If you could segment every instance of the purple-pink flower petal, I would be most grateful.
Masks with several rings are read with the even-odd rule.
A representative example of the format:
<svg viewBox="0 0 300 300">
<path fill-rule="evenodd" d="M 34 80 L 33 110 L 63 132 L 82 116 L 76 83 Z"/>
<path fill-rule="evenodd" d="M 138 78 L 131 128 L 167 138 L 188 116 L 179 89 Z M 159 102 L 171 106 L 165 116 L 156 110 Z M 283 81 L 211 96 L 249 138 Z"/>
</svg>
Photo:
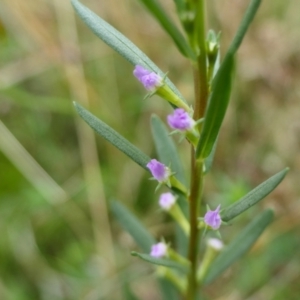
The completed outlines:
<svg viewBox="0 0 300 300">
<path fill-rule="evenodd" d="M 153 177 L 160 182 L 164 181 L 169 177 L 170 173 L 167 167 L 163 164 L 155 159 L 152 159 L 147 165 L 147 166 L 152 174 Z"/>
<path fill-rule="evenodd" d="M 176 202 L 176 198 L 172 193 L 168 192 L 160 195 L 159 202 L 160 207 L 165 210 L 169 210 L 175 203 Z"/>
<path fill-rule="evenodd" d="M 220 208 L 220 204 L 216 209 L 217 210 L 212 211 L 208 211 L 205 215 L 204 217 L 204 221 L 207 225 L 211 227 L 215 230 L 219 229 L 219 228 L 221 225 L 222 221 L 219 212 Z"/>
<path fill-rule="evenodd" d="M 185 110 L 181 108 L 178 108 L 174 110 L 173 114 L 168 115 L 167 119 L 168 123 L 171 128 L 184 131 L 192 128 L 195 122 L 194 121 Z"/>
<path fill-rule="evenodd" d="M 161 242 L 156 244 L 154 244 L 151 248 L 150 256 L 151 254 L 151 256 L 156 258 L 160 258 L 166 255 L 167 253 L 167 245 L 165 243 Z"/>
<path fill-rule="evenodd" d="M 154 72 L 150 71 L 139 65 L 136 65 L 134 70 L 133 73 L 136 78 L 142 83 L 147 90 L 152 91 L 161 86 L 162 82 L 162 78 Z"/>
</svg>

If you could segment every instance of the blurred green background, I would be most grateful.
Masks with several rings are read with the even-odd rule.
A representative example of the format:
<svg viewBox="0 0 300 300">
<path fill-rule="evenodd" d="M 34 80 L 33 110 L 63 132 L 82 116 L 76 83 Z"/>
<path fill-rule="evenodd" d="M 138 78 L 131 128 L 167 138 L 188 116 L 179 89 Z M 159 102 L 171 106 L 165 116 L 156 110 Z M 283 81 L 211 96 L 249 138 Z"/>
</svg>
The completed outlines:
<svg viewBox="0 0 300 300">
<path fill-rule="evenodd" d="M 159 299 L 153 267 L 131 256 L 129 251 L 138 249 L 131 238 L 123 231 L 108 211 L 107 200 L 114 198 L 120 200 L 135 213 L 158 239 L 163 235 L 172 240 L 173 226 L 157 209 L 157 195 L 152 196 L 155 183 L 148 181 L 148 174 L 95 134 L 74 112 L 72 101 L 76 100 L 114 128 L 149 155 L 155 157 L 149 122 L 152 112 L 164 118 L 171 110 L 167 103 L 156 97 L 143 101 L 145 92 L 132 75 L 133 67 L 96 38 L 74 13 L 69 1 L 53 0 L 1 0 L 0 7 L 0 281 L 0 299 L 11 300 L 123 299 L 123 292 L 130 287 L 141 300 Z M 235 220 L 232 226 L 221 230 L 226 244 L 261 209 L 272 206 L 277 217 L 248 255 L 205 290 L 206 299 L 229 300 L 298 300 L 300 296 L 300 234 L 300 183 L 300 117 L 300 35 L 299 0 L 265 0 L 239 51 L 232 99 L 220 137 L 212 173 L 206 179 L 205 200 L 213 206 L 220 202 L 224 206 L 236 200 L 258 184 L 286 166 L 292 168 L 283 183 L 260 204 Z M 131 0 L 117 1 L 86 0 L 82 2 L 122 32 L 147 54 L 164 71 L 168 71 L 171 79 L 191 104 L 193 99 L 192 75 L 189 63 L 181 57 L 169 38 L 138 1 Z M 208 2 L 209 27 L 222 32 L 222 51 L 225 52 L 249 1 L 239 0 L 213 0 Z M 179 145 L 181 156 L 188 172 L 189 148 L 185 142 Z M 175 18 L 173 1 L 160 1 Z"/>
</svg>

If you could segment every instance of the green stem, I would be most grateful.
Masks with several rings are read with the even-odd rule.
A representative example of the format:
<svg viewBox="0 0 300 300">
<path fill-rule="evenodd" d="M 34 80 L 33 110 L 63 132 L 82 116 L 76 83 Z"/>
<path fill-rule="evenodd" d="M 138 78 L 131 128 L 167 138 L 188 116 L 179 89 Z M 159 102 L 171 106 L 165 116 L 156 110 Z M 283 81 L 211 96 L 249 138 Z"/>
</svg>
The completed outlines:
<svg viewBox="0 0 300 300">
<path fill-rule="evenodd" d="M 208 88 L 207 71 L 207 61 L 205 29 L 205 5 L 204 0 L 199 0 L 197 4 L 197 8 L 196 25 L 197 30 L 195 32 L 199 49 L 198 64 L 198 75 L 199 83 L 197 83 L 198 87 L 199 93 L 196 94 L 195 105 L 195 111 L 194 118 L 197 120 L 203 117 L 205 112 L 209 92 Z"/>
<path fill-rule="evenodd" d="M 196 298 L 198 285 L 197 284 L 197 273 L 200 231 L 198 227 L 198 217 L 200 213 L 200 209 L 202 197 L 203 181 L 203 166 L 204 162 L 196 160 L 194 151 L 192 148 L 191 161 L 191 181 L 189 201 L 190 217 L 190 234 L 188 258 L 191 264 L 191 267 L 188 279 L 188 285 L 185 297 L 186 300 L 193 300 Z M 194 119 L 197 120 L 204 117 L 206 107 L 208 99 L 209 90 L 208 86 L 207 65 L 206 41 L 205 32 L 205 0 L 199 0 L 194 4 L 196 5 L 195 38 L 199 51 L 197 65 L 194 69 L 195 97 L 195 102 Z"/>
<path fill-rule="evenodd" d="M 198 226 L 198 219 L 200 207 L 200 202 L 202 193 L 203 179 L 203 162 L 197 162 L 195 158 L 195 154 L 192 149 L 192 161 L 191 184 L 191 191 L 189 199 L 190 221 L 190 234 L 189 247 L 188 258 L 191 264 L 190 274 L 188 280 L 188 286 L 186 298 L 187 300 L 191 300 L 195 299 L 196 294 L 197 290 L 197 274 L 198 256 L 199 238 L 200 234 Z"/>
</svg>

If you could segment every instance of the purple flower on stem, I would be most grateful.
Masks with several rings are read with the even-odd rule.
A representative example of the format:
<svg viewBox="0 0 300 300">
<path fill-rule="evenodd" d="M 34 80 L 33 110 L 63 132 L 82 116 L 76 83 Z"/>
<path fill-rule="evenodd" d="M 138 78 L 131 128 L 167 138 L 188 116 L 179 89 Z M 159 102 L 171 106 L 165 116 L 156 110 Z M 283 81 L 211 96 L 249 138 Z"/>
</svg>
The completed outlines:
<svg viewBox="0 0 300 300">
<path fill-rule="evenodd" d="M 166 181 L 169 177 L 170 175 L 170 171 L 166 166 L 155 159 L 152 159 L 147 165 L 147 167 L 151 172 L 153 176 L 157 181 L 162 182 Z"/>
<path fill-rule="evenodd" d="M 188 130 L 192 128 L 195 122 L 184 109 L 180 108 L 178 108 L 174 110 L 173 114 L 168 115 L 167 119 L 168 123 L 171 128 L 183 131 Z"/>
<path fill-rule="evenodd" d="M 166 255 L 167 253 L 167 245 L 165 243 L 161 242 L 160 243 L 154 244 L 151 248 L 150 256 L 157 258 L 160 258 Z"/>
<path fill-rule="evenodd" d="M 159 202 L 160 207 L 165 210 L 170 210 L 171 207 L 175 204 L 176 200 L 176 198 L 172 193 L 168 192 L 169 193 L 164 193 L 160 195 Z"/>
<path fill-rule="evenodd" d="M 216 209 L 217 210 L 212 211 L 208 211 L 205 215 L 204 217 L 204 221 L 207 225 L 211 227 L 215 230 L 219 229 L 219 228 L 221 225 L 222 221 L 219 212 L 220 208 L 220 204 Z"/>
<path fill-rule="evenodd" d="M 139 65 L 136 65 L 134 70 L 133 73 L 135 77 L 139 80 L 148 91 L 153 91 L 162 85 L 162 78 L 154 72 L 150 71 Z"/>
</svg>

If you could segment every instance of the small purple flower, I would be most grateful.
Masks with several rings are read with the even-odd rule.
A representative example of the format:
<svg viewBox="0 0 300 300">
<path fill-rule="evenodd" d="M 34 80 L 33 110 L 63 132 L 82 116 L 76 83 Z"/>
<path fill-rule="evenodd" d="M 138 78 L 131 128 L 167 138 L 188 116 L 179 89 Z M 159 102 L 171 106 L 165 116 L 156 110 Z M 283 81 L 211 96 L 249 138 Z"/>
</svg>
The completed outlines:
<svg viewBox="0 0 300 300">
<path fill-rule="evenodd" d="M 170 171 L 166 166 L 155 159 L 152 159 L 147 165 L 153 176 L 157 181 L 162 182 L 168 179 L 170 175 Z"/>
<path fill-rule="evenodd" d="M 183 131 L 188 130 L 192 128 L 195 122 L 184 109 L 180 108 L 178 108 L 174 110 L 173 114 L 168 115 L 167 119 L 168 123 L 171 128 Z"/>
<path fill-rule="evenodd" d="M 176 202 L 176 198 L 172 193 L 168 192 L 169 193 L 164 193 L 160 195 L 159 202 L 160 207 L 165 210 L 169 210 L 175 203 Z"/>
<path fill-rule="evenodd" d="M 160 86 L 162 85 L 162 78 L 154 72 L 150 71 L 139 65 L 136 65 L 134 70 L 133 73 L 136 78 L 141 82 L 148 91 L 152 91 L 156 89 Z"/>
<path fill-rule="evenodd" d="M 167 253 L 167 245 L 165 243 L 161 242 L 160 243 L 154 244 L 151 248 L 150 256 L 157 258 L 160 258 L 166 255 Z"/>
<path fill-rule="evenodd" d="M 220 204 L 214 211 L 209 211 L 205 214 L 204 218 L 204 222 L 215 230 L 219 229 L 219 228 L 221 225 L 222 221 L 219 212 L 220 208 Z"/>
</svg>

